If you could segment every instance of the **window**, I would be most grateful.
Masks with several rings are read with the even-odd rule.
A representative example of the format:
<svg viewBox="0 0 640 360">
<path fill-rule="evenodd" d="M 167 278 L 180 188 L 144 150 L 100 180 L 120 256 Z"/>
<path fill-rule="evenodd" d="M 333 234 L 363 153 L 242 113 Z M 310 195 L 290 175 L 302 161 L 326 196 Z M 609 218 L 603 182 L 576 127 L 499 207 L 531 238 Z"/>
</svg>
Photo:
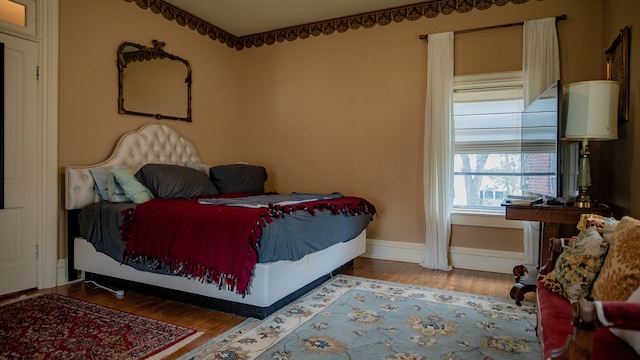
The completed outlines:
<svg viewBox="0 0 640 360">
<path fill-rule="evenodd" d="M 16 3 L 12 1 L 6 0 L 0 0 L 0 9 L 2 10 L 0 13 L 0 19 L 16 25 L 22 26 L 26 26 L 26 8 L 24 5 Z"/>
<path fill-rule="evenodd" d="M 0 28 L 31 35 L 35 35 L 36 31 L 36 4 L 35 0 L 0 0 Z"/>
<path fill-rule="evenodd" d="M 509 72 L 455 77 L 453 100 L 454 137 L 453 166 L 454 210 L 499 210 L 502 200 L 508 195 L 523 195 L 522 185 L 529 174 L 521 169 L 521 121 L 524 108 L 522 77 L 522 72 Z"/>
</svg>

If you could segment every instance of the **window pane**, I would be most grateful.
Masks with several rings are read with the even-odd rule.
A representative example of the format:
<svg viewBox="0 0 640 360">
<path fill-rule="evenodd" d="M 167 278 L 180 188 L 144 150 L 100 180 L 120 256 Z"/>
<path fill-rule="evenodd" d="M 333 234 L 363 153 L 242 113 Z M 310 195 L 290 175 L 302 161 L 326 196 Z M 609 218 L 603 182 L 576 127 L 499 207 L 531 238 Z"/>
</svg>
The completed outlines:
<svg viewBox="0 0 640 360">
<path fill-rule="evenodd" d="M 556 185 L 555 168 L 555 154 L 551 153 L 518 154 L 510 153 L 478 153 L 474 154 L 464 153 L 454 155 L 454 207 L 475 208 L 500 207 L 502 200 L 509 196 L 532 196 L 536 194 L 549 194 L 554 193 Z M 523 163 L 528 165 L 525 169 L 521 167 Z M 521 160 L 528 157 L 526 161 Z"/>
<path fill-rule="evenodd" d="M 497 154 L 455 154 L 454 159 L 454 207 L 475 207 L 499 207 L 503 199 L 510 195 L 522 195 L 522 185 L 523 177 L 521 171 L 521 161 L 520 154 Z"/>
<path fill-rule="evenodd" d="M 520 187 L 522 177 L 519 175 L 506 176 L 478 175 L 471 176 L 467 175 L 454 175 L 454 207 L 475 208 L 500 207 L 503 199 L 510 195 L 514 195 L 521 196 L 523 193 Z"/>
<path fill-rule="evenodd" d="M 0 0 L 0 20 L 6 21 L 23 27 L 26 26 L 26 8 L 24 5 L 16 3 L 12 1 L 6 0 Z"/>
<path fill-rule="evenodd" d="M 459 173 L 495 173 L 516 174 L 521 175 L 521 167 L 520 169 L 521 159 L 520 154 L 504 153 L 478 153 L 474 154 L 470 153 L 466 153 L 462 154 L 455 154 L 454 159 L 454 172 Z"/>
</svg>

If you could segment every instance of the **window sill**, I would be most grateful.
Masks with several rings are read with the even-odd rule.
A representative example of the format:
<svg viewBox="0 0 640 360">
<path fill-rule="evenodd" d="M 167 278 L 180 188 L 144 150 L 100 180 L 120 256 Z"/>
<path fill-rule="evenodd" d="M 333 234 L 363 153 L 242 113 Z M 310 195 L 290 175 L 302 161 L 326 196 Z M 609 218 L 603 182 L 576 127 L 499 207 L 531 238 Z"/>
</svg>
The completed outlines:
<svg viewBox="0 0 640 360">
<path fill-rule="evenodd" d="M 479 227 L 504 228 L 515 229 L 523 229 L 523 221 L 507 220 L 505 218 L 504 209 L 499 210 L 487 210 L 480 212 L 457 210 L 452 211 L 451 216 L 451 221 L 452 225 L 476 226 Z"/>
</svg>

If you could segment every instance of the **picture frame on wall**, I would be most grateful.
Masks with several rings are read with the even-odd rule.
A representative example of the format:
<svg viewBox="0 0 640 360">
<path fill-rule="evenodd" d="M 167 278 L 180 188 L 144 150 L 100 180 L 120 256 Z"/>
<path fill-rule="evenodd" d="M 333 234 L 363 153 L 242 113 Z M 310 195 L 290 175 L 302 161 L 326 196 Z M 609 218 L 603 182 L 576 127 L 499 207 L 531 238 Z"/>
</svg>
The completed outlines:
<svg viewBox="0 0 640 360">
<path fill-rule="evenodd" d="M 618 116 L 619 122 L 629 121 L 629 63 L 630 27 L 624 27 L 605 53 L 606 57 L 606 72 L 607 80 L 613 80 L 619 82 L 620 86 L 618 109 Z"/>
</svg>

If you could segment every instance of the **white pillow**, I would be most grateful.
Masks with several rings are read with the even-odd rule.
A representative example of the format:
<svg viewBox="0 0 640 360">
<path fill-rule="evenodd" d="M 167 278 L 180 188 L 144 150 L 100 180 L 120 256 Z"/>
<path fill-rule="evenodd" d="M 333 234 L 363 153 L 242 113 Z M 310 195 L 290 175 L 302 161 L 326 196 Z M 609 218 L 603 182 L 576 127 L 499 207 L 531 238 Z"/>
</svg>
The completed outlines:
<svg viewBox="0 0 640 360">
<path fill-rule="evenodd" d="M 120 183 L 116 179 L 113 172 L 114 169 L 124 169 L 124 167 L 115 166 L 110 169 L 110 173 L 107 179 L 107 183 L 108 201 L 113 202 L 121 203 L 122 202 L 131 202 L 132 200 L 126 194 Z"/>
<path fill-rule="evenodd" d="M 135 203 L 143 203 L 150 200 L 154 197 L 149 189 L 139 182 L 137 180 L 134 176 L 134 169 L 111 169 L 116 182 L 123 190 L 127 198 L 131 199 Z"/>
<path fill-rule="evenodd" d="M 640 331 L 636 330 L 626 330 L 614 328 L 610 328 L 610 331 L 630 345 L 636 352 L 636 353 L 640 354 Z M 627 300 L 629 302 L 640 303 L 640 287 L 635 290 Z"/>
<path fill-rule="evenodd" d="M 117 165 L 112 167 L 108 166 L 88 169 L 90 172 L 94 180 L 96 191 L 103 200 L 111 202 L 129 202 L 133 199 L 129 198 L 119 182 L 115 178 L 113 172 L 114 169 L 129 169 L 126 167 L 121 165 Z"/>
</svg>

